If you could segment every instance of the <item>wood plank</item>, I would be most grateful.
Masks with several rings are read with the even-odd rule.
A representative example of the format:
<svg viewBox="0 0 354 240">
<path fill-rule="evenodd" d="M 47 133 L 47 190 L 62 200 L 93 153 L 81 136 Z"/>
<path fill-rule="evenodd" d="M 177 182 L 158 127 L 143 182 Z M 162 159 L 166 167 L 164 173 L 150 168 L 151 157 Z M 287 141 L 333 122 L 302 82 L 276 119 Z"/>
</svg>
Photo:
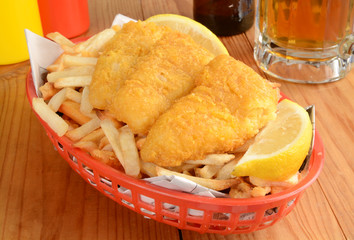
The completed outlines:
<svg viewBox="0 0 354 240">
<path fill-rule="evenodd" d="M 2 101 L 0 124 L 0 133 L 1 137 L 0 146 L 0 192 L 3 194 L 0 194 L 0 231 L 5 235 L 8 233 L 14 236 L 19 236 L 16 231 L 17 225 L 6 225 L 6 221 L 10 218 L 10 221 L 19 222 L 19 218 L 21 209 L 22 191 L 21 184 L 23 184 L 25 175 L 24 174 L 25 168 L 23 164 L 21 164 L 21 159 L 26 159 L 26 152 L 20 151 L 16 151 L 17 148 L 21 148 L 21 141 L 23 141 L 21 129 L 23 118 L 27 118 L 27 116 L 23 115 L 23 105 L 25 101 L 25 95 L 23 81 L 23 77 L 28 68 L 26 67 L 21 67 L 15 70 L 15 74 L 9 74 L 1 76 L 0 81 L 1 86 L 0 91 L 2 92 L 0 96 L 4 96 L 4 101 Z M 26 139 L 27 131 L 24 136 Z M 11 201 L 8 196 L 12 197 Z"/>
<path fill-rule="evenodd" d="M 90 27 L 88 31 L 83 36 L 91 36 L 104 29 L 110 27 L 116 14 L 119 13 L 135 19 L 142 19 L 143 15 L 141 7 L 141 0 L 117 1 L 106 1 L 88 0 L 90 20 Z"/>
<path fill-rule="evenodd" d="M 158 14 L 166 14 L 164 13 L 178 14 L 192 18 L 193 18 L 193 11 L 192 7 L 193 5 L 192 1 L 186 0 L 157 0 L 159 1 L 153 0 L 141 0 L 142 7 L 144 18 L 145 19 L 151 16 Z"/>
</svg>

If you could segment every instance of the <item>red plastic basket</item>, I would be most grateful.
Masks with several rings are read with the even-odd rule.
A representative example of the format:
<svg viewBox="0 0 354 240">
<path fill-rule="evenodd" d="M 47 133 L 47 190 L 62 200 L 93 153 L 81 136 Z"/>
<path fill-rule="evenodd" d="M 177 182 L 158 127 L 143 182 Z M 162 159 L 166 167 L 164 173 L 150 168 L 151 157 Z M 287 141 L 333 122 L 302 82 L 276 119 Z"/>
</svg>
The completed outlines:
<svg viewBox="0 0 354 240">
<path fill-rule="evenodd" d="M 65 137 L 60 137 L 37 115 L 48 136 L 59 153 L 82 178 L 103 194 L 120 204 L 132 210 L 149 218 L 183 229 L 193 230 L 202 233 L 215 233 L 222 234 L 247 233 L 271 226 L 291 211 L 299 200 L 305 189 L 315 181 L 321 171 L 324 161 L 324 151 L 322 141 L 316 131 L 313 152 L 310 161 L 308 174 L 296 185 L 282 192 L 262 197 L 245 199 L 213 198 L 203 197 L 171 190 L 156 186 L 141 180 L 135 179 L 124 174 L 91 158 L 89 154 L 77 148 L 73 147 L 71 141 Z M 37 97 L 33 83 L 31 71 L 29 72 L 26 81 L 26 89 L 28 99 L 32 107 L 32 98 Z M 147 203 L 146 198 L 154 202 L 151 204 Z"/>
</svg>

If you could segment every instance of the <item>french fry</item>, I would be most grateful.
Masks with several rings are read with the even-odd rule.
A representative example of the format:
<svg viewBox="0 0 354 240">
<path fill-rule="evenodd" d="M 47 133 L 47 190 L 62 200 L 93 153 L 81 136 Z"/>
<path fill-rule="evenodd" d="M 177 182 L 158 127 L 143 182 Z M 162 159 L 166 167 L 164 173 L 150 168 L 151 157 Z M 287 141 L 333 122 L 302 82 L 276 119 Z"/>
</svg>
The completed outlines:
<svg viewBox="0 0 354 240">
<path fill-rule="evenodd" d="M 218 171 L 216 175 L 216 179 L 227 179 L 235 177 L 232 175 L 231 174 L 234 169 L 234 168 L 243 155 L 243 154 L 240 153 L 235 155 L 235 158 L 226 164 L 222 166 L 222 168 Z"/>
<path fill-rule="evenodd" d="M 125 173 L 130 176 L 137 177 L 139 177 L 138 176 L 140 172 L 140 165 L 139 156 L 135 142 L 134 135 L 128 125 L 125 125 L 119 129 L 119 139 L 120 145 L 122 152 L 124 161 L 124 165 Z"/>
<path fill-rule="evenodd" d="M 90 84 L 92 80 L 92 76 L 73 76 L 75 77 L 70 77 L 60 78 L 55 81 L 54 86 L 55 88 L 74 87 L 82 87 L 90 85 Z"/>
<path fill-rule="evenodd" d="M 166 169 L 177 172 L 190 171 L 200 167 L 202 165 L 200 164 L 183 164 L 179 166 L 169 167 Z"/>
<path fill-rule="evenodd" d="M 66 88 L 67 90 L 66 94 L 66 98 L 75 102 L 80 103 L 81 103 L 82 93 L 79 92 L 71 88 Z"/>
<path fill-rule="evenodd" d="M 93 118 L 97 117 L 96 110 L 94 109 L 89 113 L 82 113 L 85 115 L 89 117 L 89 118 Z"/>
<path fill-rule="evenodd" d="M 193 164 L 213 165 L 223 165 L 228 162 L 235 157 L 233 154 L 208 154 L 205 159 L 201 160 L 190 160 L 186 161 L 186 163 Z"/>
<path fill-rule="evenodd" d="M 69 126 L 68 125 L 63 119 L 54 112 L 52 110 L 44 101 L 43 98 L 33 98 L 32 101 L 33 108 L 36 113 L 49 125 L 49 127 L 53 129 L 53 131 L 57 133 L 59 137 L 63 136 L 67 131 Z"/>
<path fill-rule="evenodd" d="M 199 164 L 183 164 L 181 167 L 183 171 L 189 171 L 196 168 L 200 166 Z"/>
<path fill-rule="evenodd" d="M 57 32 L 52 32 L 54 33 L 49 33 L 45 36 L 62 46 L 63 45 L 69 46 L 70 47 L 74 47 L 75 45 L 74 43 L 61 34 Z"/>
<path fill-rule="evenodd" d="M 254 187 L 251 191 L 251 196 L 254 197 L 261 197 L 266 195 L 271 192 L 271 187 L 256 187 L 258 186 Z"/>
<path fill-rule="evenodd" d="M 64 50 L 64 53 L 67 54 L 73 55 L 77 54 L 75 50 L 73 50 L 75 49 L 66 45 L 61 45 L 62 50 Z"/>
<path fill-rule="evenodd" d="M 250 146 L 254 143 L 255 139 L 255 137 L 252 138 L 248 140 L 242 145 L 235 150 L 235 153 L 244 152 L 246 152 Z"/>
<path fill-rule="evenodd" d="M 115 127 L 113 122 L 109 119 L 104 119 L 103 121 L 102 119 L 100 124 L 103 131 L 105 135 L 109 141 L 112 146 L 114 152 L 119 161 L 123 167 L 124 168 L 125 168 L 124 163 L 123 154 L 121 149 L 119 137 L 119 133 L 117 129 Z"/>
<path fill-rule="evenodd" d="M 95 143 L 91 141 L 80 141 L 78 142 L 73 144 L 73 146 L 81 149 L 87 152 L 89 152 L 93 151 L 93 150 L 98 148 L 96 143 Z"/>
<path fill-rule="evenodd" d="M 56 59 L 54 63 L 50 65 L 46 68 L 49 72 L 60 71 L 64 69 L 63 62 L 63 56 L 65 55 L 64 53 L 62 54 Z"/>
<path fill-rule="evenodd" d="M 99 144 L 98 148 L 101 149 L 108 144 L 110 144 L 110 142 L 109 142 L 107 137 L 105 136 L 103 137 L 102 137 L 99 143 Z"/>
<path fill-rule="evenodd" d="M 93 131 L 87 135 L 83 137 L 80 141 L 87 141 L 87 142 L 91 141 L 97 143 L 95 144 L 99 143 L 100 139 L 101 139 L 105 136 L 103 131 L 100 127 L 99 129 L 97 129 Z"/>
<path fill-rule="evenodd" d="M 62 103 L 65 101 L 66 97 L 67 90 L 68 89 L 64 88 L 61 90 L 53 96 L 52 97 L 48 103 L 48 106 L 55 112 L 57 112 Z"/>
<path fill-rule="evenodd" d="M 123 126 L 125 125 L 121 122 L 117 121 L 115 117 L 110 113 L 107 111 L 96 111 L 97 116 L 102 120 L 107 119 L 108 119 L 113 122 L 114 126 L 118 129 L 122 127 Z"/>
<path fill-rule="evenodd" d="M 252 187 L 247 183 L 243 181 L 240 180 L 240 183 L 233 186 L 231 188 L 229 192 L 229 196 L 232 198 L 250 198 L 251 196 Z"/>
<path fill-rule="evenodd" d="M 83 88 L 81 102 L 80 106 L 80 110 L 83 114 L 87 115 L 91 113 L 93 109 L 93 107 L 90 102 L 89 99 L 89 87 L 87 86 Z"/>
<path fill-rule="evenodd" d="M 282 187 L 272 186 L 271 189 L 271 194 L 273 194 L 281 192 L 285 190 L 287 188 Z"/>
<path fill-rule="evenodd" d="M 68 68 L 61 71 L 58 71 L 52 72 L 47 75 L 47 81 L 50 82 L 54 82 L 58 79 L 68 77 L 81 76 L 92 75 L 94 71 L 94 66 L 76 66 L 74 67 Z"/>
<path fill-rule="evenodd" d="M 197 177 L 187 175 L 171 171 L 161 167 L 156 166 L 157 175 L 160 176 L 164 175 L 169 176 L 173 175 L 185 178 L 203 186 L 214 190 L 219 191 L 229 188 L 234 185 L 238 183 L 239 183 L 240 180 L 236 178 L 232 179 L 225 179 L 221 180 L 217 179 L 208 179 Z"/>
<path fill-rule="evenodd" d="M 196 176 L 204 178 L 210 179 L 221 169 L 222 165 L 206 165 L 202 168 L 196 168 L 195 170 Z"/>
<path fill-rule="evenodd" d="M 157 175 L 156 169 L 156 165 L 153 163 L 145 162 L 141 160 L 140 162 L 141 170 L 142 172 L 150 177 L 156 177 Z"/>
<path fill-rule="evenodd" d="M 106 29 L 93 36 L 89 39 L 75 46 L 75 51 L 80 53 L 84 56 L 94 57 L 98 57 L 100 52 L 102 52 L 104 47 L 109 40 L 111 40 L 114 35 L 115 35 L 116 31 L 112 29 Z"/>
<path fill-rule="evenodd" d="M 64 55 L 63 58 L 63 63 L 64 67 L 70 67 L 77 66 L 90 65 L 95 66 L 97 62 L 97 58 L 95 57 L 85 57 L 68 55 Z"/>
<path fill-rule="evenodd" d="M 62 116 L 62 117 L 69 126 L 68 130 L 71 130 L 76 128 L 80 126 L 80 125 L 75 122 L 69 118 L 65 115 Z"/>
<path fill-rule="evenodd" d="M 166 167 L 166 169 L 170 170 L 170 171 L 182 173 L 183 171 L 181 164 L 180 166 Z"/>
<path fill-rule="evenodd" d="M 45 84 L 40 87 L 39 88 L 39 89 L 42 94 L 43 99 L 46 100 L 50 99 L 53 96 L 58 92 L 59 92 L 59 89 L 54 88 L 54 84 L 52 83 L 46 82 Z"/>
<path fill-rule="evenodd" d="M 113 148 L 111 144 L 108 144 L 104 146 L 101 150 L 105 151 L 109 151 L 113 152 Z"/>
<path fill-rule="evenodd" d="M 80 104 L 77 103 L 69 100 L 65 100 L 61 105 L 58 111 L 64 114 L 79 124 L 82 125 L 87 122 L 91 120 L 92 119 L 88 117 L 80 112 Z"/>
<path fill-rule="evenodd" d="M 107 165 L 115 168 L 119 168 L 120 166 L 120 164 L 118 160 L 114 154 L 113 152 L 109 151 L 104 151 L 97 149 L 95 149 L 90 152 L 90 155 L 97 160 Z"/>
<path fill-rule="evenodd" d="M 100 121 L 98 117 L 95 118 L 75 129 L 68 131 L 65 135 L 70 139 L 75 142 L 79 140 L 88 134 L 100 127 Z"/>
<path fill-rule="evenodd" d="M 60 68 L 60 64 L 52 64 L 50 65 L 46 68 L 48 72 L 54 72 L 59 70 Z"/>
</svg>

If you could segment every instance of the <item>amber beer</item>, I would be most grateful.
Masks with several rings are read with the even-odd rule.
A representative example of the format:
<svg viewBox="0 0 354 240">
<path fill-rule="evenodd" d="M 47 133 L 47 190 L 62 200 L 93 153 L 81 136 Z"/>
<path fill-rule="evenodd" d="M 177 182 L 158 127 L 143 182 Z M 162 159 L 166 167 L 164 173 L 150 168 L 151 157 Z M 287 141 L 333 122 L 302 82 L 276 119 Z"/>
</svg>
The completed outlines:
<svg viewBox="0 0 354 240">
<path fill-rule="evenodd" d="M 354 0 L 257 0 L 256 14 L 255 57 L 258 63 L 263 70 L 273 76 L 285 80 L 297 82 L 317 83 L 333 81 L 340 79 L 350 70 L 350 61 L 353 60 L 352 52 L 354 49 L 354 40 L 353 29 L 354 13 Z"/>
<path fill-rule="evenodd" d="M 259 12 L 260 24 L 260 28 L 267 28 L 266 31 L 268 37 L 281 46 L 287 47 L 316 48 L 326 48 L 334 46 L 341 41 L 346 35 L 351 33 L 353 25 L 353 0 L 263 0 L 261 3 L 261 9 Z"/>
</svg>

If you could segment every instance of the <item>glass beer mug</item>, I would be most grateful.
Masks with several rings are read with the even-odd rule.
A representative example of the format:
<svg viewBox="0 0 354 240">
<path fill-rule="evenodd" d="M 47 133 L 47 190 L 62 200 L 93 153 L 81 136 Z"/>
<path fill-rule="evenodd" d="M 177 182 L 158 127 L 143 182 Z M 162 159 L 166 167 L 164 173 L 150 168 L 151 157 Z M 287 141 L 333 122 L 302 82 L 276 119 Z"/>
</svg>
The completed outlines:
<svg viewBox="0 0 354 240">
<path fill-rule="evenodd" d="M 293 82 L 310 83 L 321 83 L 335 81 L 343 78 L 349 71 L 353 60 L 354 40 L 353 29 L 354 13 L 354 0 L 257 0 L 256 9 L 256 27 L 254 56 L 262 70 L 274 77 Z"/>
</svg>

